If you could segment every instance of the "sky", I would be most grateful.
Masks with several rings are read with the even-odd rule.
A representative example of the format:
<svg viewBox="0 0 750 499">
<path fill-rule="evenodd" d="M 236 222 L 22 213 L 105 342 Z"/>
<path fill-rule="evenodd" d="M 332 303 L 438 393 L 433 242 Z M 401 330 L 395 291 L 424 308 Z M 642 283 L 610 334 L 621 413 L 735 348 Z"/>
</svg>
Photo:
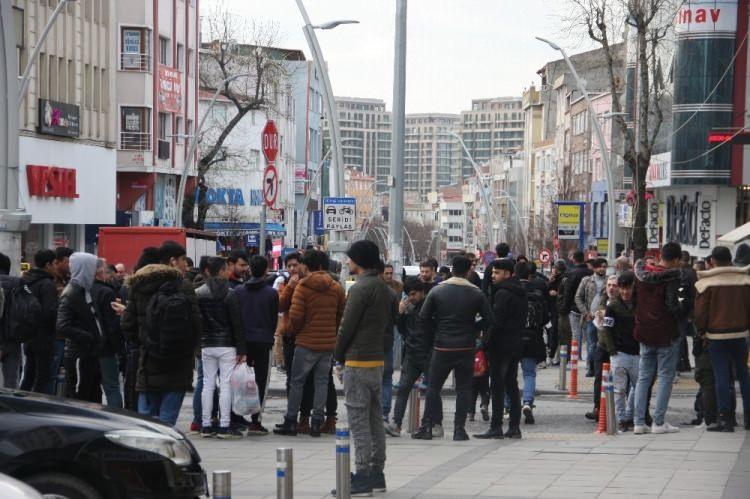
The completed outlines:
<svg viewBox="0 0 750 499">
<path fill-rule="evenodd" d="M 434 112 L 455 113 L 471 108 L 471 98 L 518 96 L 533 83 L 539 84 L 538 70 L 547 62 L 560 58 L 559 53 L 533 38 L 539 36 L 553 40 L 573 53 L 594 48 L 589 42 L 569 35 L 560 16 L 566 2 L 562 0 L 408 0 L 407 27 L 406 113 Z M 313 24 L 342 19 L 357 19 L 361 24 L 340 26 L 332 30 L 317 30 L 320 46 L 327 64 L 335 96 L 382 98 L 391 110 L 394 46 L 395 0 L 303 0 Z M 303 50 L 309 60 L 310 55 L 302 30 L 303 21 L 294 0 L 204 0 L 201 4 L 201 16 L 208 15 L 218 4 L 249 21 L 277 24 L 279 47 Z"/>
</svg>

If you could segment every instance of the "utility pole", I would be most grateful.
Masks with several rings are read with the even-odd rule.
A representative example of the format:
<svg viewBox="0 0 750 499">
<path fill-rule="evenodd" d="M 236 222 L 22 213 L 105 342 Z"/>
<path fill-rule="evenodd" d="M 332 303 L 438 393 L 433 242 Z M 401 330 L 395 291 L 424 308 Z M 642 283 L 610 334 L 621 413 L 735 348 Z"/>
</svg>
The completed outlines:
<svg viewBox="0 0 750 499">
<path fill-rule="evenodd" d="M 403 236 L 402 232 L 404 200 L 404 158 L 405 136 L 405 89 L 406 55 L 407 15 L 407 0 L 396 0 L 395 38 L 393 97 L 393 133 L 392 138 L 389 219 L 390 261 L 397 267 L 395 272 L 400 272 L 403 261 Z"/>
</svg>

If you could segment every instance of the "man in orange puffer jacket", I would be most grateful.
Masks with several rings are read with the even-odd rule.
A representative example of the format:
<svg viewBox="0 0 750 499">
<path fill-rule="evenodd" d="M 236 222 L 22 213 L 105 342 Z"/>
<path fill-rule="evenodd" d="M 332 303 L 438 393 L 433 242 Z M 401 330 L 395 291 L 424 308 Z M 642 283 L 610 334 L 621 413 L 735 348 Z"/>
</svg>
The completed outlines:
<svg viewBox="0 0 750 499">
<path fill-rule="evenodd" d="M 296 346 L 291 369 L 291 378 L 287 409 L 287 413 L 280 428 L 275 429 L 274 433 L 284 435 L 297 435 L 297 415 L 300 408 L 305 382 L 310 372 L 314 373 L 315 392 L 313 406 L 313 415 L 310 426 L 310 436 L 319 436 L 323 418 L 328 389 L 329 376 L 338 328 L 342 318 L 346 300 L 343 289 L 339 283 L 333 280 L 327 272 L 329 260 L 325 253 L 311 249 L 304 254 L 299 270 L 301 279 L 294 289 L 291 307 L 288 313 L 290 332 L 294 337 Z"/>
</svg>

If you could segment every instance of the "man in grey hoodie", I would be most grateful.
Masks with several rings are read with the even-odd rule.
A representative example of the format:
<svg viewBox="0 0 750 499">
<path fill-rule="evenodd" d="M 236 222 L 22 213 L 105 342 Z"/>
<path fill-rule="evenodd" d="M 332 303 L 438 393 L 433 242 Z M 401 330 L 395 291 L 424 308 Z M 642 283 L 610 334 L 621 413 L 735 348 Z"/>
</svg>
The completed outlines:
<svg viewBox="0 0 750 499">
<path fill-rule="evenodd" d="M 62 292 L 58 308 L 56 327 L 57 333 L 65 338 L 65 353 L 64 362 L 66 374 L 65 393 L 67 397 L 93 402 L 101 402 L 101 376 L 98 357 L 102 346 L 102 332 L 99 312 L 91 293 L 96 273 L 97 259 L 94 255 L 78 252 L 72 254 L 70 258 L 71 279 Z"/>
</svg>

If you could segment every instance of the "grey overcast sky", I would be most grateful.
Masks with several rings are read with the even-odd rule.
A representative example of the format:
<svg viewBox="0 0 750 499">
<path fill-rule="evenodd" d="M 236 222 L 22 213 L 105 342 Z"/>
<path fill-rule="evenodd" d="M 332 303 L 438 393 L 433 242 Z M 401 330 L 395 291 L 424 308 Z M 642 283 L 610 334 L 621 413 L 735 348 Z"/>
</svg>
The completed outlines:
<svg viewBox="0 0 750 499">
<path fill-rule="evenodd" d="M 565 0 L 408 0 L 406 113 L 440 112 L 455 113 L 470 108 L 472 98 L 520 95 L 531 84 L 540 82 L 536 72 L 546 62 L 559 58 L 559 53 L 533 38 L 538 35 L 554 40 L 574 53 L 593 47 L 567 36 L 559 18 Z M 395 16 L 395 0 L 304 0 L 313 25 L 337 19 L 357 19 L 361 24 L 340 26 L 333 30 L 317 31 L 324 57 L 328 63 L 334 93 L 338 96 L 352 96 L 384 99 L 391 110 Z M 250 20 L 278 23 L 280 47 L 302 49 L 311 58 L 301 28 L 303 22 L 294 0 L 204 0 L 201 4 L 201 15 L 207 15 L 214 6 L 221 3 L 231 12 Z"/>
</svg>

